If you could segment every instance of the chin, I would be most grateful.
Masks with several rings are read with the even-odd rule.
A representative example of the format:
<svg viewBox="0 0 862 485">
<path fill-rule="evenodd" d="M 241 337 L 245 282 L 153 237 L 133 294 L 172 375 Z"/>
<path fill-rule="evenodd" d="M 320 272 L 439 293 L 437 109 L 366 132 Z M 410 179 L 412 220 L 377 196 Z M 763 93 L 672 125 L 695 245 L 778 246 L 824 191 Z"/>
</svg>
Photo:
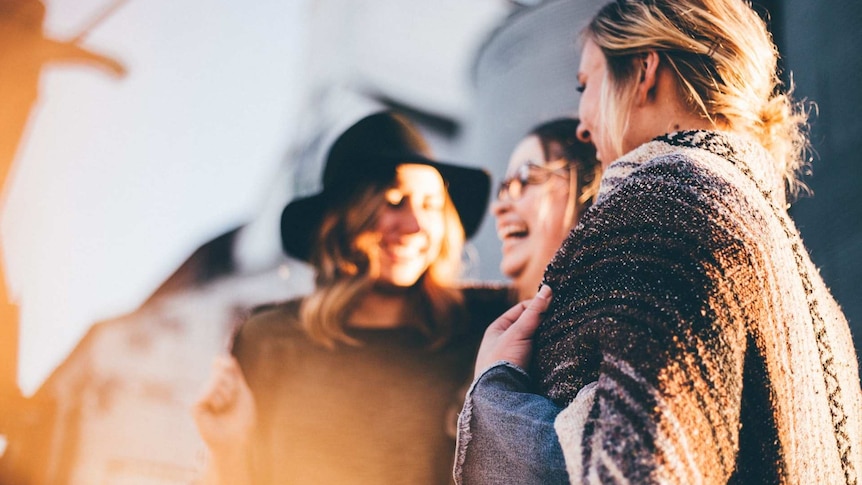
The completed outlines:
<svg viewBox="0 0 862 485">
<path fill-rule="evenodd" d="M 517 281 L 521 276 L 523 272 L 522 270 L 507 271 L 505 268 L 501 267 L 500 270 L 503 276 L 509 280 L 510 280 L 511 284 L 516 286 Z"/>
<path fill-rule="evenodd" d="M 523 258 L 508 257 L 504 255 L 499 266 L 500 272 L 506 277 L 513 280 L 523 273 L 527 266 L 527 265 L 523 260 Z"/>
<path fill-rule="evenodd" d="M 380 279 L 375 282 L 375 287 L 379 290 L 383 290 L 387 292 L 400 292 L 410 288 L 415 285 L 418 279 L 412 280 L 403 279 L 399 280 L 388 278 Z"/>
<path fill-rule="evenodd" d="M 408 272 L 390 274 L 380 279 L 380 283 L 388 286 L 405 288 L 413 286 L 418 282 L 424 272 L 416 272 L 412 271 Z"/>
</svg>

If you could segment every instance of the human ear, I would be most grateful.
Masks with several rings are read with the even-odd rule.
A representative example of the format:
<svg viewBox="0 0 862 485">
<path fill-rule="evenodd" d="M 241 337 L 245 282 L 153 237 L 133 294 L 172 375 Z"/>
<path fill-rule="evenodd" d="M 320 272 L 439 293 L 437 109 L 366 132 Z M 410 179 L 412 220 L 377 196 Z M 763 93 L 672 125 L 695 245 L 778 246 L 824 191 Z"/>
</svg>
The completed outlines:
<svg viewBox="0 0 862 485">
<path fill-rule="evenodd" d="M 636 100 L 637 104 L 641 105 L 654 98 L 655 93 L 655 89 L 657 85 L 657 76 L 660 58 L 656 51 L 648 51 L 637 58 L 635 62 L 640 63 L 640 74 L 636 94 Z"/>
</svg>

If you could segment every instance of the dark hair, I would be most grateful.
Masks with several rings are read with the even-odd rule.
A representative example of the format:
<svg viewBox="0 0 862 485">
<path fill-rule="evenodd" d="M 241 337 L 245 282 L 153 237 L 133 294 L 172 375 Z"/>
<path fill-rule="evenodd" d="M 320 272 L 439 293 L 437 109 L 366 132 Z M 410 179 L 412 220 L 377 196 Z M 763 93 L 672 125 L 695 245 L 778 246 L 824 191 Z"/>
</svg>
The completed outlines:
<svg viewBox="0 0 862 485">
<path fill-rule="evenodd" d="M 538 137 L 546 161 L 551 161 L 557 159 L 565 159 L 574 168 L 577 175 L 577 186 L 575 192 L 572 196 L 577 204 L 583 209 L 579 213 L 591 206 L 598 191 L 602 168 L 600 163 L 596 158 L 596 149 L 592 143 L 582 141 L 577 136 L 577 129 L 580 123 L 579 118 L 557 118 L 536 126 L 528 135 Z"/>
</svg>

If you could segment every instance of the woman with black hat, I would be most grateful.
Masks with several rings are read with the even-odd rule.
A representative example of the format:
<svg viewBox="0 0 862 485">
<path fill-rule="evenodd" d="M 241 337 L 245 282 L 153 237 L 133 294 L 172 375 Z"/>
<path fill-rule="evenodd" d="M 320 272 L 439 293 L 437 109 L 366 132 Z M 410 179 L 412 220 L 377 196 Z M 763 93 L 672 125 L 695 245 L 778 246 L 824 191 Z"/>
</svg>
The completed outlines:
<svg viewBox="0 0 862 485">
<path fill-rule="evenodd" d="M 316 290 L 305 298 L 256 310 L 238 331 L 230 358 L 217 361 L 214 376 L 194 411 L 198 428 L 214 456 L 208 474 L 218 483 L 450 483 L 454 445 L 453 430 L 459 389 L 468 379 L 484 326 L 509 306 L 506 289 L 457 289 L 463 241 L 475 233 L 487 205 L 490 178 L 484 171 L 433 161 L 421 136 L 403 118 L 388 112 L 365 117 L 342 134 L 328 153 L 321 193 L 289 203 L 282 215 L 282 241 L 286 253 L 310 262 L 316 270 Z"/>
</svg>

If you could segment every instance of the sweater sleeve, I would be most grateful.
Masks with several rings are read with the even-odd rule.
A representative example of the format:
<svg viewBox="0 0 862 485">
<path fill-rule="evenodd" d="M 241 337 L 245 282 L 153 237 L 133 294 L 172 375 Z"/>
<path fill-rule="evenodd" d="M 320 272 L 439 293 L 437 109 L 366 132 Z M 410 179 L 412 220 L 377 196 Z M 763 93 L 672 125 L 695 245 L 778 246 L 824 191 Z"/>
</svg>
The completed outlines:
<svg viewBox="0 0 862 485">
<path fill-rule="evenodd" d="M 536 337 L 536 368 L 542 391 L 565 409 L 555 421 L 572 483 L 671 483 L 726 482 L 734 470 L 742 392 L 743 365 L 746 348 L 746 323 L 739 309 L 754 303 L 754 295 L 743 291 L 752 278 L 745 232 L 733 212 L 742 202 L 725 183 L 688 159 L 672 157 L 644 164 L 618 184 L 587 213 L 551 263 L 545 281 L 554 289 L 554 300 Z"/>
</svg>

